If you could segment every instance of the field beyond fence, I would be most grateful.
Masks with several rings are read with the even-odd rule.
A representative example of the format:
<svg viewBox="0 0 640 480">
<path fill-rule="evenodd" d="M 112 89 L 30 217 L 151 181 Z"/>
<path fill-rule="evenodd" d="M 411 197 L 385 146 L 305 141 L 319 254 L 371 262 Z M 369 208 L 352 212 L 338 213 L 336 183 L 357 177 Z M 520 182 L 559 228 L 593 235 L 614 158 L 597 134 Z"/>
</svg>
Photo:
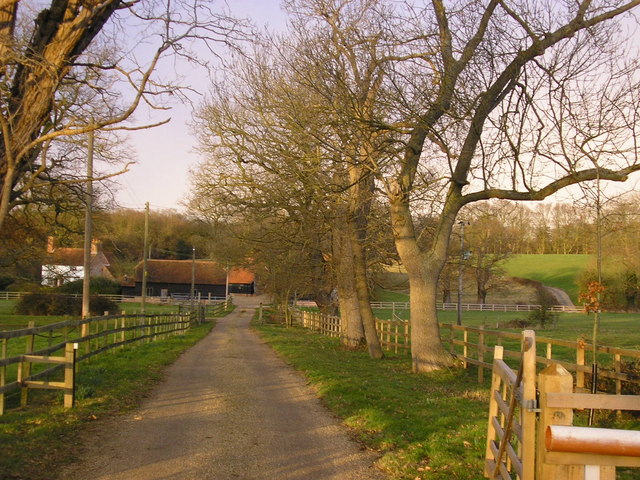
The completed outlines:
<svg viewBox="0 0 640 480">
<path fill-rule="evenodd" d="M 504 346 L 504 357 L 514 363 L 520 360 L 520 334 L 490 329 L 441 323 L 440 326 L 442 339 L 452 355 L 456 357 L 466 369 L 470 365 L 478 366 L 478 382 L 484 381 L 486 370 L 491 370 L 494 346 Z M 599 368 L 597 374 L 598 390 L 618 394 L 640 392 L 640 351 L 636 350 L 600 345 L 596 348 Z M 576 375 L 576 389 L 584 389 L 592 381 L 593 345 L 580 338 L 573 341 L 543 337 L 536 337 L 538 351 L 544 352 L 544 356 L 536 356 L 536 362 L 541 366 L 557 363 Z M 383 349 L 395 353 L 410 352 L 410 321 L 396 318 L 392 320 L 376 320 L 376 328 Z M 294 314 L 294 320 L 303 326 L 323 334 L 334 337 L 342 337 L 339 317 L 325 315 L 315 312 L 296 310 Z"/>
</svg>

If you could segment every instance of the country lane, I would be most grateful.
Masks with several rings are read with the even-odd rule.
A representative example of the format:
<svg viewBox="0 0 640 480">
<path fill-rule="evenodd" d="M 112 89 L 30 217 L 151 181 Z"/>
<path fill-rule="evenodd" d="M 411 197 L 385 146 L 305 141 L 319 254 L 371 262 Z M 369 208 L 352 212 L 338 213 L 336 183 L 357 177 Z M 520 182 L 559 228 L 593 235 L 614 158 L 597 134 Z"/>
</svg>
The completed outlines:
<svg viewBox="0 0 640 480">
<path fill-rule="evenodd" d="M 138 410 L 108 422 L 85 436 L 79 462 L 66 468 L 60 478 L 64 480 L 228 480 L 310 480 L 378 480 L 386 477 L 372 465 L 376 457 L 348 438 L 347 430 L 325 410 L 302 377 L 274 354 L 248 326 L 255 310 L 247 300 L 235 299 L 241 305 L 231 314 L 220 320 L 209 335 L 182 356 L 168 370 L 166 380 L 158 386 Z"/>
</svg>

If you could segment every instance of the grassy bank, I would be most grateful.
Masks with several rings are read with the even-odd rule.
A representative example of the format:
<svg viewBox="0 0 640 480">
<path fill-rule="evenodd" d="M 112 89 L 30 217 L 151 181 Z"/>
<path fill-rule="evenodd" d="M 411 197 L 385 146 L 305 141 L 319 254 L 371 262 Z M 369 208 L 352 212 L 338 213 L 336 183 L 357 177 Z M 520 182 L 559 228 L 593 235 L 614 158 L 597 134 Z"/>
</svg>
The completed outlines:
<svg viewBox="0 0 640 480">
<path fill-rule="evenodd" d="M 346 423 L 363 443 L 382 453 L 377 465 L 396 479 L 481 479 L 488 398 L 487 388 L 476 384 L 472 374 L 462 371 L 447 371 L 426 375 L 414 375 L 410 373 L 410 365 L 406 356 L 390 356 L 382 361 L 372 361 L 364 351 L 353 352 L 342 349 L 337 341 L 296 328 L 288 329 L 272 326 L 260 326 L 259 330 L 264 339 L 292 365 L 303 372 L 318 391 L 326 405 Z"/>
<path fill-rule="evenodd" d="M 504 267 L 507 274 L 511 276 L 531 279 L 539 281 L 546 285 L 562 289 L 568 293 L 575 304 L 578 300 L 578 286 L 576 282 L 579 277 L 589 266 L 593 260 L 592 255 L 533 254 L 529 255 L 522 254 L 513 256 L 504 262 Z"/>
<path fill-rule="evenodd" d="M 88 423 L 128 411 L 139 404 L 150 389 L 162 378 L 165 367 L 175 361 L 179 355 L 207 334 L 213 328 L 213 323 L 206 323 L 190 330 L 186 335 L 171 337 L 165 340 L 133 347 L 99 356 L 89 362 L 80 364 L 77 379 L 77 396 L 76 409 L 63 410 L 61 395 L 47 391 L 30 391 L 30 402 L 28 408 L 10 410 L 0 418 L 0 449 L 3 453 L 0 457 L 0 478 L 8 480 L 50 480 L 55 477 L 55 466 L 73 459 L 77 437 L 76 433 Z M 12 398 L 9 403 L 15 403 L 18 399 Z"/>
<path fill-rule="evenodd" d="M 364 351 L 351 352 L 342 348 L 337 340 L 315 334 L 300 328 L 286 328 L 270 325 L 256 326 L 262 336 L 287 362 L 305 374 L 310 383 L 316 388 L 324 403 L 351 428 L 355 437 L 364 444 L 380 453 L 377 465 L 393 479 L 428 480 L 462 479 L 467 480 L 482 479 L 482 473 L 489 399 L 488 381 L 482 385 L 476 384 L 476 370 L 449 370 L 428 374 L 411 374 L 408 356 L 389 355 L 382 361 L 371 360 Z M 598 426 L 611 426 L 613 418 L 623 428 L 640 429 L 640 421 L 625 417 L 620 421 L 613 416 L 597 417 Z M 618 479 L 640 479 L 640 470 L 619 472 Z"/>
</svg>

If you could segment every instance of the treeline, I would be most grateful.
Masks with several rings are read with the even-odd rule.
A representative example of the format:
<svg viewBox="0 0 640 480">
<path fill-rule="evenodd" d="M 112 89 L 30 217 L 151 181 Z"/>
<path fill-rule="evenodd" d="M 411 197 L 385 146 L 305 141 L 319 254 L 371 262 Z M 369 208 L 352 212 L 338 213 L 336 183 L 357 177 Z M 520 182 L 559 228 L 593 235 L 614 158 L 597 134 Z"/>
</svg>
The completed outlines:
<svg viewBox="0 0 640 480">
<path fill-rule="evenodd" d="M 82 210 L 78 208 L 64 215 L 47 208 L 34 209 L 15 209 L 7 221 L 11 228 L 6 229 L 0 239 L 0 288 L 12 287 L 19 290 L 40 281 L 41 266 L 46 259 L 48 238 L 53 237 L 56 247 L 83 247 Z M 238 262 L 237 257 L 242 255 L 242 249 L 235 238 L 228 233 L 226 226 L 204 221 L 174 210 L 150 210 L 149 221 L 150 257 L 157 259 L 190 259 L 195 252 L 196 258 L 212 258 L 227 262 Z M 119 280 L 126 274 L 131 275 L 136 264 L 142 260 L 145 216 L 144 211 L 129 209 L 103 209 L 94 213 L 94 238 L 100 240 L 103 251 L 109 259 L 114 277 Z"/>
</svg>

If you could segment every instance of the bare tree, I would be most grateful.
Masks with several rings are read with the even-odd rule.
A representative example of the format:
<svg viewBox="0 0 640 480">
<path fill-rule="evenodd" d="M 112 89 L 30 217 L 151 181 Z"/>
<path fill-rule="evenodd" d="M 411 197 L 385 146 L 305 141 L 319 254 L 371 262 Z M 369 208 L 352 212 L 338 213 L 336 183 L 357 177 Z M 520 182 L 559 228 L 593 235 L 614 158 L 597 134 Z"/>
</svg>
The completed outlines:
<svg viewBox="0 0 640 480">
<path fill-rule="evenodd" d="M 181 2 L 126 1 L 119 0 L 72 2 L 64 0 L 52 0 L 48 6 L 15 0 L 3 0 L 0 5 L 0 137 L 0 229 L 9 211 L 21 201 L 34 202 L 34 198 L 27 198 L 30 192 L 57 180 L 56 173 L 61 164 L 51 163 L 48 153 L 52 144 L 65 137 L 73 137 L 95 130 L 133 130 L 152 126 L 125 124 L 142 102 L 161 109 L 160 96 L 179 92 L 179 87 L 153 77 L 154 71 L 164 57 L 188 52 L 187 44 L 195 39 L 226 40 L 236 35 L 236 23 L 211 11 L 207 2 L 196 0 Z M 132 38 L 133 43 L 144 40 L 153 44 L 148 60 L 138 62 L 134 51 L 123 50 L 122 38 L 139 27 L 139 38 Z M 165 123 L 169 119 L 161 118 L 156 124 Z"/>
<path fill-rule="evenodd" d="M 452 363 L 440 340 L 436 308 L 436 280 L 445 263 L 450 237 L 458 213 L 465 205 L 494 198 L 517 200 L 541 200 L 567 186 L 596 178 L 623 182 L 629 174 L 640 169 L 635 148 L 636 118 L 632 99 L 638 97 L 637 59 L 620 56 L 622 37 L 612 20 L 632 10 L 639 2 L 593 2 L 559 3 L 490 1 L 483 3 L 473 1 L 457 2 L 455 8 L 437 0 L 414 16 L 425 19 L 424 38 L 428 46 L 423 65 L 397 70 L 397 78 L 412 79 L 397 95 L 413 108 L 407 110 L 408 131 L 392 177 L 386 179 L 396 246 L 409 275 L 411 290 L 412 357 L 414 371 L 428 371 Z M 430 188 L 442 192 L 437 225 L 432 243 L 425 248 L 418 243 L 411 213 L 421 169 L 428 167 L 442 176 Z M 572 120 L 608 126 L 608 133 L 574 144 Z M 589 148 L 602 149 L 604 145 L 613 153 L 605 164 L 594 165 L 588 157 Z M 566 117 L 568 111 L 577 112 L 571 119 Z"/>
</svg>

